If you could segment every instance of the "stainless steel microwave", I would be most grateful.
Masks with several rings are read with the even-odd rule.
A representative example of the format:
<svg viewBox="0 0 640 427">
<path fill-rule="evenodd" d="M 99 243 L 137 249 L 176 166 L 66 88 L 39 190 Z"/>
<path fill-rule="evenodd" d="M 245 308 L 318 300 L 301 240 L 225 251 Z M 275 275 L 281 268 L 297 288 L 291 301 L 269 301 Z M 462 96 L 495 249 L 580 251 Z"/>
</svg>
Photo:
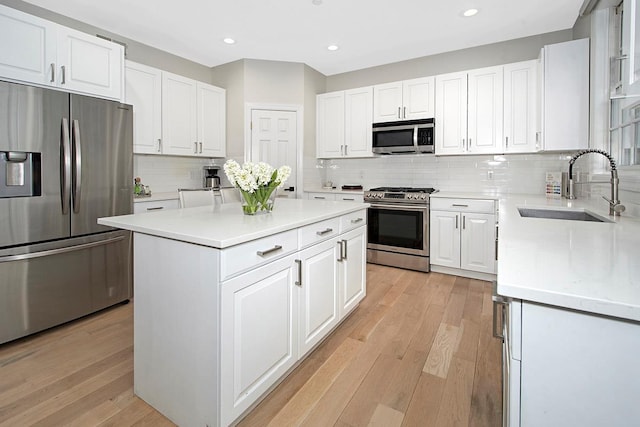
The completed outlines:
<svg viewBox="0 0 640 427">
<path fill-rule="evenodd" d="M 382 154 L 405 154 L 428 153 L 434 153 L 434 118 L 426 119 L 405 121 L 378 123 L 373 124 L 373 153 Z"/>
</svg>

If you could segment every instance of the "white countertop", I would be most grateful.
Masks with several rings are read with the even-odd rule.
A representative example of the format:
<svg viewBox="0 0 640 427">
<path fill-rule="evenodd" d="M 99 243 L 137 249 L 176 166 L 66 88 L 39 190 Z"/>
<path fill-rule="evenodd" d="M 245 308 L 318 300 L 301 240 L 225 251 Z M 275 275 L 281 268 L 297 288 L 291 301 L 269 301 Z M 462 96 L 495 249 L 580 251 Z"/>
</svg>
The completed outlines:
<svg viewBox="0 0 640 427">
<path fill-rule="evenodd" d="M 603 200 L 584 200 L 548 199 L 543 196 L 510 196 L 500 200 L 497 286 L 498 294 L 509 297 L 632 320 L 640 322 L 640 219 L 623 216 L 614 218 L 608 215 L 608 204 Z M 602 223 L 521 217 L 517 210 L 518 207 L 564 208 L 585 209 L 614 221 L 613 223 Z"/>
<path fill-rule="evenodd" d="M 134 203 L 141 202 L 160 201 L 165 200 L 180 199 L 177 191 L 173 192 L 168 192 L 154 193 L 152 192 L 151 196 L 145 197 L 134 197 Z"/>
<path fill-rule="evenodd" d="M 97 219 L 99 224 L 216 248 L 225 248 L 341 215 L 367 208 L 370 204 L 358 202 L 311 200 L 277 198 L 273 213 L 252 216 L 244 215 L 240 203 L 229 203 L 203 207 L 156 211 L 137 214 L 102 218 Z"/>
</svg>

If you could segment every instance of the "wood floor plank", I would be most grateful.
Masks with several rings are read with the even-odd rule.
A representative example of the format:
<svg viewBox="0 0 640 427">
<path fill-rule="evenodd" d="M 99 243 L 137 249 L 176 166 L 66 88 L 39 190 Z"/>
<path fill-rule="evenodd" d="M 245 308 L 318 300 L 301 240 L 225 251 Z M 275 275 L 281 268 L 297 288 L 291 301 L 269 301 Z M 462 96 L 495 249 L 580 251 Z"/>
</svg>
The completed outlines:
<svg viewBox="0 0 640 427">
<path fill-rule="evenodd" d="M 405 414 L 402 425 L 405 427 L 427 427 L 436 426 L 437 418 L 445 386 L 446 380 L 423 372 L 419 378 L 409 406 Z"/>
<path fill-rule="evenodd" d="M 401 412 L 394 409 L 381 404 L 378 404 L 375 409 L 374 413 L 368 425 L 370 427 L 397 427 L 401 426 L 405 414 Z"/>
<path fill-rule="evenodd" d="M 427 357 L 427 353 L 410 349 L 405 355 L 399 365 L 397 371 L 391 379 L 385 386 L 385 389 L 380 402 L 386 406 L 394 409 L 403 413 L 406 412 L 412 398 Z"/>
<path fill-rule="evenodd" d="M 458 342 L 459 327 L 445 323 L 441 323 L 423 368 L 424 372 L 443 378 L 447 378 L 449 368 L 452 357 Z"/>
<path fill-rule="evenodd" d="M 462 319 L 459 337 L 459 341 L 455 351 L 455 356 L 462 359 L 475 363 L 478 350 L 480 327 L 480 325 L 472 321 L 468 321 L 467 319 Z"/>
<path fill-rule="evenodd" d="M 454 357 L 451 363 L 451 369 L 447 377 L 436 424 L 439 426 L 467 426 L 469 421 L 471 400 L 475 370 L 474 363 Z"/>
</svg>

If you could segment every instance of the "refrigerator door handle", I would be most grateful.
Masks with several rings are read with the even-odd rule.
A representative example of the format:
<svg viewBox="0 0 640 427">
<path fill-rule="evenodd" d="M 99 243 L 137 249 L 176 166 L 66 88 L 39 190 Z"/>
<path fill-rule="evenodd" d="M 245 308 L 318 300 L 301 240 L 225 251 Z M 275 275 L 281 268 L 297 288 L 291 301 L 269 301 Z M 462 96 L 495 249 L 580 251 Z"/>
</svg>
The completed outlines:
<svg viewBox="0 0 640 427">
<path fill-rule="evenodd" d="M 71 179 L 71 158 L 69 136 L 69 126 L 67 118 L 63 118 L 61 127 L 60 162 L 60 177 L 62 213 L 66 215 L 69 211 Z"/>
<path fill-rule="evenodd" d="M 105 245 L 117 242 L 125 239 L 125 236 L 118 236 L 112 238 L 73 246 L 30 253 L 0 257 L 0 263 L 24 260 L 37 258 L 82 250 L 93 247 Z"/>
<path fill-rule="evenodd" d="M 76 118 L 73 122 L 72 130 L 73 138 L 73 148 L 74 152 L 73 157 L 73 197 L 73 211 L 79 214 L 81 202 L 82 170 L 81 142 L 79 124 L 78 120 Z"/>
</svg>

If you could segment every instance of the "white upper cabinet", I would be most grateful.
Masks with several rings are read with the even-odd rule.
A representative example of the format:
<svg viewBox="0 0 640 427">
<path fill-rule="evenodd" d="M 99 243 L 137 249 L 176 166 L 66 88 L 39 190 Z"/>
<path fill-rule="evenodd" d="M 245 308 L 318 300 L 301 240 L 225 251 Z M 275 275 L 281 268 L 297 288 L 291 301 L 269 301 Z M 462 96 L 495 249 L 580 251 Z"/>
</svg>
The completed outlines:
<svg viewBox="0 0 640 427">
<path fill-rule="evenodd" d="M 318 158 L 372 157 L 372 135 L 373 87 L 364 87 L 356 89 L 321 94 L 317 96 L 316 149 Z"/>
<path fill-rule="evenodd" d="M 140 64 L 127 61 L 125 69 L 125 102 L 133 106 L 134 136 L 134 143 L 133 147 L 134 153 L 149 154 L 162 154 L 162 111 L 161 96 L 162 74 L 160 70 Z"/>
<path fill-rule="evenodd" d="M 588 148 L 589 142 L 589 39 L 581 39 L 545 46 L 541 51 L 539 62 L 540 81 L 541 85 L 539 102 L 540 114 L 538 122 L 538 139 L 539 149 L 545 151 L 556 151 L 575 150 Z"/>
<path fill-rule="evenodd" d="M 434 93 L 435 77 L 421 78 L 379 85 L 375 85 L 373 89 L 374 93 L 374 111 L 373 122 L 376 123 L 429 118 L 434 117 Z"/>
<path fill-rule="evenodd" d="M 474 154 L 494 153 L 502 151 L 503 119 L 503 66 L 468 71 L 468 105 L 467 152 Z"/>
<path fill-rule="evenodd" d="M 462 72 L 436 76 L 436 104 L 435 127 L 435 154 L 441 155 L 452 154 L 461 154 L 466 152 L 467 146 L 467 72 Z"/>
<path fill-rule="evenodd" d="M 197 86 L 197 139 L 202 148 L 199 154 L 208 157 L 226 157 L 226 90 L 210 85 L 198 81 Z"/>
<path fill-rule="evenodd" d="M 537 74 L 537 64 L 535 60 L 504 65 L 504 153 L 517 153 L 534 152 L 536 148 L 536 134 L 537 112 L 536 108 Z"/>
<path fill-rule="evenodd" d="M 0 77 L 43 86 L 55 87 L 74 92 L 119 100 L 123 97 L 124 51 L 122 46 L 79 31 L 74 30 L 28 14 L 0 5 L 0 39 L 7 41 L 0 46 Z"/>
<path fill-rule="evenodd" d="M 196 81 L 185 77 L 166 72 L 162 72 L 162 118 L 163 152 L 165 154 L 195 156 L 201 152 L 202 147 L 197 140 L 197 116 L 196 112 L 197 104 L 197 94 Z"/>
</svg>

